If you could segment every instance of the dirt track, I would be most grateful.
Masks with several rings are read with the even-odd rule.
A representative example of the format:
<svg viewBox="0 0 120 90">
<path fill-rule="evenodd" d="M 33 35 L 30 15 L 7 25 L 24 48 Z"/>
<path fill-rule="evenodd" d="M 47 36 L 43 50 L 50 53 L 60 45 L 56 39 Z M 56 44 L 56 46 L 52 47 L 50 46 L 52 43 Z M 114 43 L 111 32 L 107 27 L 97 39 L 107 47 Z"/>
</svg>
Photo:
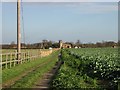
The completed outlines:
<svg viewBox="0 0 120 90">
<path fill-rule="evenodd" d="M 50 61 L 50 60 L 47 62 L 41 63 L 40 65 L 34 68 L 33 67 L 29 70 L 18 76 L 13 78 L 10 80 L 9 80 L 6 82 L 2 84 L 2 88 L 10 88 L 13 84 L 17 83 L 15 82 L 21 79 L 30 73 L 34 71 L 38 68 L 39 68 L 47 63 L 51 62 Z"/>
<path fill-rule="evenodd" d="M 55 66 L 51 69 L 53 70 L 51 70 L 46 73 L 45 74 L 42 79 L 38 80 L 37 84 L 36 84 L 33 86 L 33 90 L 40 89 L 38 90 L 43 89 L 48 89 L 50 87 L 50 83 L 54 76 L 57 72 L 60 67 L 62 62 L 61 61 L 57 61 L 59 62 L 56 62 Z"/>
</svg>

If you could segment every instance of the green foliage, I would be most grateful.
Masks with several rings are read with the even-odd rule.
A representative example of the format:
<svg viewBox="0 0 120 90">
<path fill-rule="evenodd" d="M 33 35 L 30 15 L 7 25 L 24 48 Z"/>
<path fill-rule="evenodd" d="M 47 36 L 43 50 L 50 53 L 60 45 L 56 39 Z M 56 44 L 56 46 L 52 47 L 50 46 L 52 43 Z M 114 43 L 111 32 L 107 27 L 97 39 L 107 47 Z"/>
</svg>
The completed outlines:
<svg viewBox="0 0 120 90">
<path fill-rule="evenodd" d="M 64 64 L 63 65 L 60 69 L 58 73 L 52 83 L 52 86 L 56 88 L 116 88 L 117 86 L 117 84 L 120 79 L 120 74 L 119 76 L 120 70 L 120 63 L 118 55 L 118 51 L 117 49 L 109 48 L 86 48 L 82 49 L 69 49 L 65 50 L 64 48 L 62 55 L 62 59 L 64 60 Z M 104 85 L 104 82 L 106 82 L 108 83 Z"/>
</svg>

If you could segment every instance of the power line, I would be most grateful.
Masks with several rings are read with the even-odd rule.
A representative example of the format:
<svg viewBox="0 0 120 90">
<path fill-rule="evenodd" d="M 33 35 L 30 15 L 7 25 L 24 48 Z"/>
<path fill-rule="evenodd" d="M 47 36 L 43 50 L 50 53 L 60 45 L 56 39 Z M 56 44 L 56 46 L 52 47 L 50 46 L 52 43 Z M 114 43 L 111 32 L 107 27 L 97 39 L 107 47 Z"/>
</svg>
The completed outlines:
<svg viewBox="0 0 120 90">
<path fill-rule="evenodd" d="M 22 15 L 21 13 L 22 17 L 22 23 L 23 35 L 23 39 L 24 45 L 26 41 L 25 38 L 25 33 L 24 24 L 23 11 L 23 4 L 22 0 L 21 1 L 21 9 Z"/>
</svg>

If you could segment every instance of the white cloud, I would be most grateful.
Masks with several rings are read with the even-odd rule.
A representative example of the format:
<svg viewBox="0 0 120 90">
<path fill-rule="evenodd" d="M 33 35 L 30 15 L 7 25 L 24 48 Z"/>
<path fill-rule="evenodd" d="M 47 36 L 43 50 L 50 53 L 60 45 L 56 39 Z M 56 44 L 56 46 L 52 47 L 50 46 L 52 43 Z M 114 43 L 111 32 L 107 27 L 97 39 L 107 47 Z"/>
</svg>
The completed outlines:
<svg viewBox="0 0 120 90">
<path fill-rule="evenodd" d="M 102 13 L 114 11 L 118 11 L 118 4 L 113 2 L 114 3 L 110 2 L 111 3 L 107 2 L 101 2 L 103 3 L 98 2 L 100 3 L 96 2 L 92 2 L 90 3 L 71 3 L 65 4 L 66 7 L 70 7 L 75 8 L 78 13 Z"/>
<path fill-rule="evenodd" d="M 90 7 L 86 6 L 86 11 L 90 12 L 99 13 L 104 13 L 102 12 L 106 13 L 105 12 L 117 11 L 118 9 L 118 5 L 116 4 L 117 5 L 113 4 L 109 5 L 109 3 L 103 4 L 104 5 L 100 4 L 99 4 L 91 3 L 93 4 L 88 6 Z"/>
</svg>

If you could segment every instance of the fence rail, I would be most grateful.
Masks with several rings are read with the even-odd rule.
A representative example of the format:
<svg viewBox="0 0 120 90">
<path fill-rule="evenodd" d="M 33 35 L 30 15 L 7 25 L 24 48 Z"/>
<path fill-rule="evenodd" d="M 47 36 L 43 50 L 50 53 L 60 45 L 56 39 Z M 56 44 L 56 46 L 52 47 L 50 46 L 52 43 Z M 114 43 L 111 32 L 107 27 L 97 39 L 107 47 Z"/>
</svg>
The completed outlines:
<svg viewBox="0 0 120 90">
<path fill-rule="evenodd" d="M 47 56 L 51 54 L 54 50 L 38 50 L 34 51 L 30 51 L 18 53 L 16 52 L 6 53 L 0 54 L 0 55 L 2 59 L 0 65 L 1 63 L 2 69 L 4 69 L 7 68 L 5 69 L 10 68 L 16 66 L 16 65 L 31 61 L 31 60 L 35 60 L 37 58 Z M 17 54 L 20 54 L 21 57 L 20 60 L 17 60 Z"/>
</svg>

